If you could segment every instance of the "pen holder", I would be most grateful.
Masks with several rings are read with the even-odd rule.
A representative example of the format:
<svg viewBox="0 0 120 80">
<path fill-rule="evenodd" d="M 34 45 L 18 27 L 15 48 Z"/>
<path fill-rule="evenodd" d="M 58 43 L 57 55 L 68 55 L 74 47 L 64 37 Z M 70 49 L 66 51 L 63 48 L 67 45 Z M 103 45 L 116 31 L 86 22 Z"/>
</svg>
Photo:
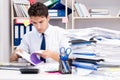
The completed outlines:
<svg viewBox="0 0 120 80">
<path fill-rule="evenodd" d="M 71 73 L 72 69 L 71 71 L 72 67 L 71 69 L 71 63 L 72 61 L 70 59 L 66 60 L 61 60 L 60 58 L 59 65 L 59 69 L 60 73 L 65 74 L 71 74 L 72 72 Z"/>
</svg>

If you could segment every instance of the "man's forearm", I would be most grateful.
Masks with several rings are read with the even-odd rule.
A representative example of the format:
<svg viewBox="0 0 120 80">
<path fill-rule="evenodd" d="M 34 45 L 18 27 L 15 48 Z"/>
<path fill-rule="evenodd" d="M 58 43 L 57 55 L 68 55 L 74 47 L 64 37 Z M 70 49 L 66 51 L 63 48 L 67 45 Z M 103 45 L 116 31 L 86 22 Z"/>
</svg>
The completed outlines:
<svg viewBox="0 0 120 80">
<path fill-rule="evenodd" d="M 53 55 L 50 57 L 59 62 L 59 60 L 60 58 L 58 53 L 54 53 L 53 51 Z"/>
</svg>

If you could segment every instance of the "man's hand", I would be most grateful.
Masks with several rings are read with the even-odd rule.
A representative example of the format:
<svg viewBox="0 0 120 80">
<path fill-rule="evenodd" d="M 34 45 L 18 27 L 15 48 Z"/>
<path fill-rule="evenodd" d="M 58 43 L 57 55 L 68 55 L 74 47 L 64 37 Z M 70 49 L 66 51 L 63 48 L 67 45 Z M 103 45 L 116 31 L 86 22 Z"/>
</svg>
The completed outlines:
<svg viewBox="0 0 120 80">
<path fill-rule="evenodd" d="M 49 50 L 43 50 L 42 53 L 38 53 L 36 54 L 44 58 L 51 58 L 57 61 L 59 61 L 59 54 L 51 51 Z"/>
<path fill-rule="evenodd" d="M 17 61 L 18 61 L 18 59 L 20 56 L 15 53 L 19 51 L 21 52 L 23 50 L 17 49 L 10 55 L 10 62 Z"/>
<path fill-rule="evenodd" d="M 18 56 L 14 51 L 10 56 L 10 62 L 17 61 L 18 61 Z"/>
</svg>

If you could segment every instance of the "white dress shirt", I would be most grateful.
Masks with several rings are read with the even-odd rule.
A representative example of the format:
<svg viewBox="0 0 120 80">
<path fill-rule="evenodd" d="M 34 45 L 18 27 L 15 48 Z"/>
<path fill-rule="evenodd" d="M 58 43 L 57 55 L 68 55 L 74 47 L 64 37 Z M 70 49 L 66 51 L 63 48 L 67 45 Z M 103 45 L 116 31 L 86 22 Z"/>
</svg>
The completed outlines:
<svg viewBox="0 0 120 80">
<path fill-rule="evenodd" d="M 59 53 L 60 53 L 59 50 L 61 47 L 65 47 L 65 48 L 69 47 L 70 44 L 68 43 L 69 39 L 65 34 L 66 34 L 66 30 L 61 28 L 57 26 L 53 26 L 49 24 L 48 28 L 47 29 L 44 34 L 45 34 L 46 44 L 46 49 L 49 50 Z M 32 31 L 25 34 L 23 37 L 21 41 L 21 45 L 20 43 L 19 48 L 31 54 L 32 53 L 36 51 L 40 50 L 41 43 L 42 39 L 42 37 L 41 33 L 38 33 L 36 29 Z"/>
</svg>

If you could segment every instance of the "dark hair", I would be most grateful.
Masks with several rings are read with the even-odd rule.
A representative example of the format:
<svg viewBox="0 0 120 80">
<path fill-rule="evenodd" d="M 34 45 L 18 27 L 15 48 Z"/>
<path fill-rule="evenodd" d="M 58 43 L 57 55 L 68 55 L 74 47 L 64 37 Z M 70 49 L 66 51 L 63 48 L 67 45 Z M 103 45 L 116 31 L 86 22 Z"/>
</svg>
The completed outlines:
<svg viewBox="0 0 120 80">
<path fill-rule="evenodd" d="M 43 3 L 37 2 L 33 4 L 32 4 L 28 10 L 28 13 L 30 17 L 33 16 L 43 16 L 48 17 L 48 10 L 47 5 L 46 7 Z"/>
</svg>

